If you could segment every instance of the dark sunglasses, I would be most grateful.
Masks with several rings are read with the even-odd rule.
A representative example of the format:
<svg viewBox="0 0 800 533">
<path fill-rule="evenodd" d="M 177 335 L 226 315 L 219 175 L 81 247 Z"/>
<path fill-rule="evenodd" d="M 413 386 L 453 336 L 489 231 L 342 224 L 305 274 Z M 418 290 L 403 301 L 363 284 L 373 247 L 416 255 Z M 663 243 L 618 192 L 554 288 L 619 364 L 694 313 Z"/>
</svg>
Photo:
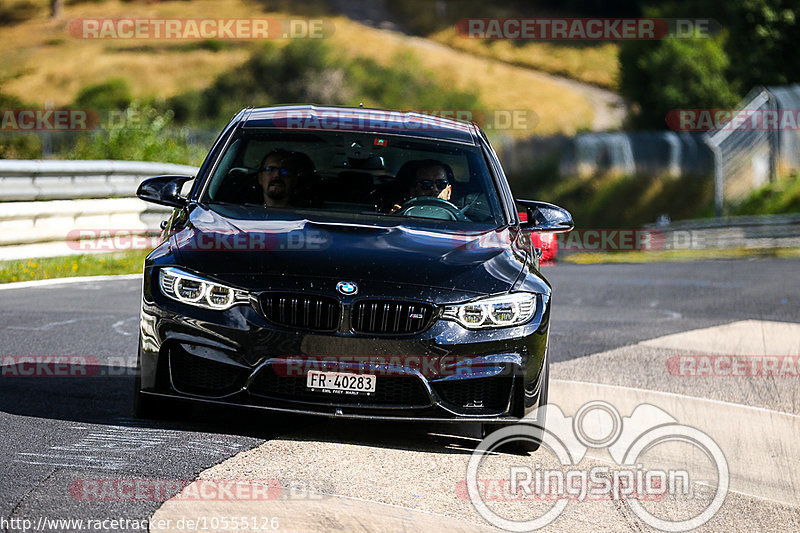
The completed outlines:
<svg viewBox="0 0 800 533">
<path fill-rule="evenodd" d="M 443 179 L 429 180 L 427 179 L 418 181 L 417 184 L 422 190 L 431 190 L 435 185 L 438 190 L 443 190 L 449 185 L 449 181 L 447 179 Z"/>
</svg>

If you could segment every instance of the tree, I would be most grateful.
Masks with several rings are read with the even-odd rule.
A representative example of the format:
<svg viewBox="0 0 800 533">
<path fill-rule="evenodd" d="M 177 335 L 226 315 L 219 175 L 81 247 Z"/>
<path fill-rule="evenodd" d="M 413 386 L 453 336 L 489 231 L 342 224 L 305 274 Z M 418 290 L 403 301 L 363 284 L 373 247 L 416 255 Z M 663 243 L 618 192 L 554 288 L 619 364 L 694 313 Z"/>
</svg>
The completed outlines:
<svg viewBox="0 0 800 533">
<path fill-rule="evenodd" d="M 726 45 L 726 50 L 731 60 L 730 73 L 742 92 L 746 92 L 754 86 L 784 84 L 800 81 L 800 56 L 797 52 L 797 47 L 800 42 L 800 3 L 796 0 L 736 0 L 727 3 L 726 10 L 728 14 L 727 25 L 730 29 L 730 37 Z"/>
<path fill-rule="evenodd" d="M 638 109 L 632 120 L 634 127 L 664 129 L 667 113 L 672 109 L 725 108 L 735 105 L 738 99 L 726 79 L 726 71 L 730 63 L 720 43 L 723 37 L 712 37 L 684 39 L 669 37 L 659 41 L 628 41 L 621 47 L 620 58 L 621 69 L 620 92 Z"/>
<path fill-rule="evenodd" d="M 56 18 L 60 16 L 63 5 L 63 0 L 51 0 L 50 4 L 51 8 L 51 18 Z"/>
<path fill-rule="evenodd" d="M 620 61 L 621 69 L 620 92 L 640 108 L 640 113 L 633 119 L 633 126 L 663 128 L 664 113 L 676 108 L 728 107 L 753 88 L 760 85 L 776 85 L 800 82 L 800 55 L 795 51 L 800 40 L 800 2 L 796 0 L 729 0 L 720 4 L 717 0 L 675 0 L 645 11 L 647 17 L 680 18 L 708 18 L 710 13 L 725 30 L 712 38 L 684 40 L 668 39 L 656 42 L 626 42 L 621 46 Z"/>
</svg>

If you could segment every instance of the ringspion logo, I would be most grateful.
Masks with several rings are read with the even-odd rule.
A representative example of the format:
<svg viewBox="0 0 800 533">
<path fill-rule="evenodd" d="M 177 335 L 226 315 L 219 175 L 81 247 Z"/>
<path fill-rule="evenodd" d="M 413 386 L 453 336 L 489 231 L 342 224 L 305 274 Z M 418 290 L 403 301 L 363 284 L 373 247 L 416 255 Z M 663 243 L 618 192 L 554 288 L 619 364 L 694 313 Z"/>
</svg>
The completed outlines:
<svg viewBox="0 0 800 533">
<path fill-rule="evenodd" d="M 726 498 L 730 482 L 730 472 L 724 452 L 714 440 L 699 429 L 681 424 L 667 412 L 651 404 L 640 404 L 625 418 L 613 405 L 603 401 L 590 401 L 579 408 L 573 417 L 566 416 L 557 405 L 551 404 L 540 407 L 517 424 L 496 430 L 479 443 L 468 462 L 465 481 L 456 484 L 455 493 L 463 498 L 465 492 L 476 511 L 488 522 L 507 531 L 529 531 L 543 528 L 555 521 L 568 505 L 588 501 L 619 500 L 645 524 L 663 531 L 688 531 L 704 525 L 720 510 Z M 516 441 L 542 443 L 537 454 L 548 454 L 557 461 L 554 468 L 542 467 L 543 459 L 532 465 L 527 456 L 501 456 L 497 450 Z M 505 517 L 505 509 L 491 506 L 496 501 L 554 502 L 548 508 L 531 505 L 523 516 Z M 604 450 L 614 462 L 607 465 L 584 467 L 582 462 L 590 450 Z M 657 504 L 662 501 L 673 502 L 680 499 L 699 502 L 686 512 L 671 514 L 669 508 Z M 693 463 L 667 453 L 659 457 L 659 450 L 673 450 L 677 443 L 684 455 L 695 453 L 705 458 L 704 463 Z M 479 474 L 491 462 L 495 471 L 507 472 L 508 478 L 484 477 Z M 701 502 L 695 486 L 713 487 Z"/>
</svg>

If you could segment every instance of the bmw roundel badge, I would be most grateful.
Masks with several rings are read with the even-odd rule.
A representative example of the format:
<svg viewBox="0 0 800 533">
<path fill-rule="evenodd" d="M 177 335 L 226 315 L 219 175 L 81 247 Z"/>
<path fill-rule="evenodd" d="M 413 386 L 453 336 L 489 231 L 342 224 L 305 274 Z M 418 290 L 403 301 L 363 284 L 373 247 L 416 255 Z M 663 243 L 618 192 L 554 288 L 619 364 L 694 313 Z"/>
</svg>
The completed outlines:
<svg viewBox="0 0 800 533">
<path fill-rule="evenodd" d="M 358 287 L 355 283 L 347 281 L 341 281 L 337 283 L 336 288 L 338 292 L 344 295 L 355 295 L 358 291 Z"/>
</svg>

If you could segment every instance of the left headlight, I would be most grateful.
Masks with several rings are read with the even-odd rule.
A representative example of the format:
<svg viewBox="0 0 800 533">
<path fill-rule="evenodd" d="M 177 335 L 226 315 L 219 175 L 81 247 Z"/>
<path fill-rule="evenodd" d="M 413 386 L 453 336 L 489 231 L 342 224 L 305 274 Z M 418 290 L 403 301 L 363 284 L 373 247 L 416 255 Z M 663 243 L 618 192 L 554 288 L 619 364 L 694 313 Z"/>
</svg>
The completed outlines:
<svg viewBox="0 0 800 533">
<path fill-rule="evenodd" d="M 462 304 L 446 306 L 442 318 L 454 320 L 469 329 L 494 328 L 520 325 L 529 321 L 534 315 L 536 308 L 536 295 L 532 293 L 511 293 L 502 295 L 483 298 Z"/>
<path fill-rule="evenodd" d="M 247 292 L 204 279 L 198 276 L 175 268 L 170 267 L 159 270 L 159 280 L 162 293 L 166 296 L 179 302 L 215 310 L 225 310 L 235 305 L 249 302 L 249 296 Z"/>
</svg>

